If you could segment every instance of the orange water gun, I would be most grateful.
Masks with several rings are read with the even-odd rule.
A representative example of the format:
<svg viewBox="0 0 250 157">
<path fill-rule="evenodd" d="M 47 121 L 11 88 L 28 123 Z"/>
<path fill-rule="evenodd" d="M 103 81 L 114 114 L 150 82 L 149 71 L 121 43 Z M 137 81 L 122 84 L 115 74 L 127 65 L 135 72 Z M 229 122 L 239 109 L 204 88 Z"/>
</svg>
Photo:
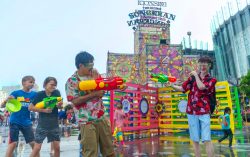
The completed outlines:
<svg viewBox="0 0 250 157">
<path fill-rule="evenodd" d="M 94 80 L 84 80 L 79 83 L 79 88 L 81 91 L 92 90 L 111 90 L 120 89 L 124 89 L 125 85 L 123 84 L 127 81 L 120 77 L 104 78 L 101 77 Z"/>
</svg>

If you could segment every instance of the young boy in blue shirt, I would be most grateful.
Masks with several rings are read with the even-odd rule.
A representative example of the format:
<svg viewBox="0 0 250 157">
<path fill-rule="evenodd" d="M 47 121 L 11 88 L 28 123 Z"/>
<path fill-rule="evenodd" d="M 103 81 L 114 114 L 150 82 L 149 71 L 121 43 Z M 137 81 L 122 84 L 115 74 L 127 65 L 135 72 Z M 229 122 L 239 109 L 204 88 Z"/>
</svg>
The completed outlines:
<svg viewBox="0 0 250 157">
<path fill-rule="evenodd" d="M 222 129 L 224 133 L 224 136 L 220 139 L 218 140 L 219 144 L 221 142 L 228 137 L 229 137 L 229 147 L 232 147 L 232 142 L 233 136 L 232 131 L 230 127 L 230 119 L 231 109 L 228 107 L 227 106 L 224 110 L 224 115 L 222 115 L 219 117 L 219 121 L 221 122 Z"/>
<path fill-rule="evenodd" d="M 33 76 L 24 76 L 22 79 L 22 84 L 23 88 L 20 90 L 13 91 L 7 99 L 2 103 L 2 107 L 4 107 L 9 99 L 16 99 L 21 102 L 22 106 L 20 111 L 11 113 L 10 118 L 9 143 L 8 148 L 6 153 L 6 157 L 12 157 L 18 141 L 19 139 L 19 131 L 21 131 L 25 139 L 26 143 L 29 143 L 33 149 L 34 143 L 34 135 L 32 127 L 32 121 L 30 116 L 30 112 L 28 109 L 29 106 L 35 97 L 36 96 L 36 92 L 32 91 L 33 85 L 34 87 L 35 80 Z"/>
</svg>

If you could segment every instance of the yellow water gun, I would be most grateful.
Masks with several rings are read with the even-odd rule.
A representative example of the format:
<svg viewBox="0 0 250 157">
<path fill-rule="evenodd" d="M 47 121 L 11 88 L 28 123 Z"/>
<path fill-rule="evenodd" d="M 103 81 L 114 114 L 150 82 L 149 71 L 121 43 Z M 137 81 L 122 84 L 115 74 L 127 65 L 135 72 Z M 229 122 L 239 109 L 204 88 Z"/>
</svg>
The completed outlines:
<svg viewBox="0 0 250 157">
<path fill-rule="evenodd" d="M 62 101 L 62 97 L 46 97 L 48 98 L 44 98 L 43 101 L 40 102 L 35 105 L 36 108 L 43 109 L 49 108 L 52 109 L 56 106 L 58 102 Z"/>
</svg>

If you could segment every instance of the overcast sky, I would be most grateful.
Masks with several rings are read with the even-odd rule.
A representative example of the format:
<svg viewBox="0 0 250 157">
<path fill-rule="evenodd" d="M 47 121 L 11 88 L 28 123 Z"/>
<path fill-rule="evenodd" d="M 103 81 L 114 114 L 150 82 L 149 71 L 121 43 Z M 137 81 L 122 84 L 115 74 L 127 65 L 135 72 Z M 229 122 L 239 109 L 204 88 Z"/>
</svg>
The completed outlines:
<svg viewBox="0 0 250 157">
<path fill-rule="evenodd" d="M 35 76 L 37 84 L 41 87 L 44 79 L 48 76 L 55 76 L 58 80 L 58 87 L 62 94 L 65 95 L 64 86 L 66 79 L 74 73 L 75 69 L 74 60 L 75 56 L 79 51 L 84 50 L 92 53 L 95 58 L 95 67 L 102 73 L 106 72 L 107 51 L 122 53 L 133 53 L 134 43 L 133 30 L 126 24 L 129 19 L 128 14 L 136 9 L 142 9 L 137 4 L 137 0 L 40 0 L 0 0 L 0 60 L 0 85 L 10 85 L 19 84 L 23 75 L 31 75 Z M 191 31 L 193 40 L 208 42 L 211 49 L 212 47 L 212 41 L 210 31 L 210 25 L 211 19 L 219 5 L 220 0 L 167 0 L 167 6 L 163 11 L 177 15 L 175 21 L 171 21 L 171 44 L 179 44 L 186 35 L 187 31 Z"/>
</svg>

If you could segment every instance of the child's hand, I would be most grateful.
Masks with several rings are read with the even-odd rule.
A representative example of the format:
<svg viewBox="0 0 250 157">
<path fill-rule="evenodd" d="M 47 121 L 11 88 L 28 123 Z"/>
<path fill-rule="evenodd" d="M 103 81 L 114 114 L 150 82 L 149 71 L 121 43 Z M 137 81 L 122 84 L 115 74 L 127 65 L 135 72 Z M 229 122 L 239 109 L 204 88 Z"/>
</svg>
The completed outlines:
<svg viewBox="0 0 250 157">
<path fill-rule="evenodd" d="M 227 126 L 228 126 L 228 124 L 225 120 L 224 125 Z"/>
<path fill-rule="evenodd" d="M 11 99 L 15 99 L 15 97 L 11 95 L 7 97 L 6 101 L 10 100 Z"/>
<path fill-rule="evenodd" d="M 100 76 L 99 72 L 95 69 L 94 68 L 91 72 L 91 77 L 94 79 L 96 79 L 100 77 Z"/>
<path fill-rule="evenodd" d="M 128 87 L 124 84 L 118 89 L 121 91 L 125 91 Z"/>
<path fill-rule="evenodd" d="M 223 124 L 226 126 L 228 126 L 228 124 L 225 117 L 223 117 Z"/>
<path fill-rule="evenodd" d="M 47 109 L 43 109 L 43 112 L 46 113 L 52 113 L 52 109 L 48 108 Z"/>
<path fill-rule="evenodd" d="M 63 102 L 64 101 L 59 101 L 56 106 L 59 108 L 62 108 Z"/>
<path fill-rule="evenodd" d="M 11 95 L 6 98 L 8 99 L 6 99 L 1 103 L 3 104 L 0 104 L 1 109 L 2 108 L 6 107 L 6 105 L 7 101 L 11 99 L 15 99 L 16 98 Z"/>
<path fill-rule="evenodd" d="M 175 86 L 175 84 L 171 82 L 168 82 L 164 83 L 164 86 L 167 87 L 172 87 L 172 89 L 174 84 Z"/>
</svg>

